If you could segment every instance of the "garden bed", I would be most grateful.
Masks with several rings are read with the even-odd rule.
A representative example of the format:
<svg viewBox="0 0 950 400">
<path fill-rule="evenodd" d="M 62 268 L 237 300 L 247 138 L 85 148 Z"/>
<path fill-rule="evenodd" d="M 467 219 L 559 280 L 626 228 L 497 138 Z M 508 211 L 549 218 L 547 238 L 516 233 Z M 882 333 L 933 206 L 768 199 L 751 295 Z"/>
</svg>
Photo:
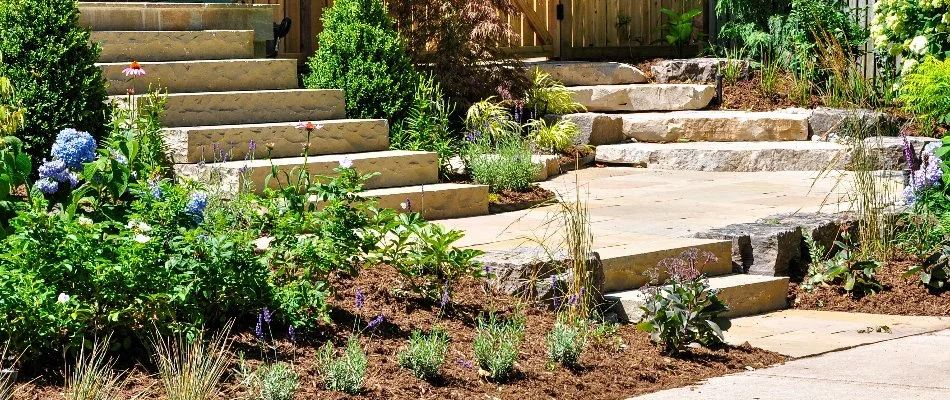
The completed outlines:
<svg viewBox="0 0 950 400">
<path fill-rule="evenodd" d="M 795 283 L 789 285 L 789 302 L 794 308 L 829 311 L 839 311 L 899 315 L 932 316 L 950 316 L 950 291 L 932 293 L 922 284 L 916 275 L 904 279 L 903 274 L 911 267 L 918 264 L 918 260 L 894 260 L 883 265 L 876 275 L 884 287 L 882 292 L 858 298 L 850 296 L 840 285 L 816 287 L 814 291 L 808 292 Z"/>
<path fill-rule="evenodd" d="M 525 192 L 506 190 L 490 196 L 489 211 L 494 214 L 496 213 L 513 212 L 531 208 L 544 203 L 554 201 L 556 197 L 555 193 L 534 184 Z"/>
<path fill-rule="evenodd" d="M 558 162 L 560 170 L 562 173 L 586 167 L 594 163 L 596 154 L 594 150 L 587 146 L 573 146 L 561 152 L 561 156 Z"/>
<path fill-rule="evenodd" d="M 386 320 L 374 330 L 363 330 L 362 339 L 369 361 L 365 391 L 358 397 L 382 399 L 413 399 L 480 398 L 485 395 L 506 399 L 576 398 L 595 399 L 616 399 L 691 384 L 706 378 L 772 365 L 785 361 L 781 355 L 749 347 L 700 348 L 683 357 L 671 357 L 649 342 L 648 336 L 631 325 L 621 325 L 615 334 L 592 339 L 576 370 L 548 366 L 544 336 L 556 320 L 553 312 L 534 309 L 525 309 L 526 323 L 525 336 L 515 377 L 507 383 L 491 383 L 481 378 L 476 368 L 468 368 L 463 364 L 473 362 L 472 347 L 476 317 L 484 311 L 513 312 L 517 299 L 498 295 L 486 296 L 482 282 L 470 280 L 461 285 L 444 312 L 437 304 L 394 296 L 389 288 L 399 287 L 400 275 L 390 267 L 367 269 L 356 279 L 336 279 L 335 286 L 340 288 L 339 296 L 331 300 L 333 325 L 325 325 L 314 335 L 299 335 L 296 347 L 287 340 L 283 329 L 274 326 L 279 361 L 292 362 L 301 379 L 296 398 L 321 399 L 351 398 L 345 395 L 325 391 L 314 363 L 318 347 L 329 339 L 342 346 L 354 328 L 363 329 L 367 321 L 381 314 Z M 399 367 L 395 355 L 406 343 L 413 329 L 428 330 L 437 326 L 445 327 L 451 339 L 443 370 L 443 377 L 431 383 L 417 379 L 409 372 Z M 18 399 L 47 399 L 60 397 L 62 377 L 48 374 L 20 387 Z M 243 351 L 250 366 L 261 364 L 262 353 L 253 333 L 253 326 L 244 324 L 234 336 L 236 351 Z M 125 393 L 131 396 L 150 387 L 157 390 L 161 383 L 143 367 L 138 366 Z M 240 397 L 243 391 L 236 378 L 232 376 L 227 378 L 221 398 Z M 358 316 L 354 309 L 355 288 L 363 288 L 365 303 Z M 50 360 L 50 370 L 62 368 L 61 360 Z M 34 376 L 21 376 L 20 382 L 33 380 Z M 274 352 L 268 351 L 272 362 Z"/>
</svg>

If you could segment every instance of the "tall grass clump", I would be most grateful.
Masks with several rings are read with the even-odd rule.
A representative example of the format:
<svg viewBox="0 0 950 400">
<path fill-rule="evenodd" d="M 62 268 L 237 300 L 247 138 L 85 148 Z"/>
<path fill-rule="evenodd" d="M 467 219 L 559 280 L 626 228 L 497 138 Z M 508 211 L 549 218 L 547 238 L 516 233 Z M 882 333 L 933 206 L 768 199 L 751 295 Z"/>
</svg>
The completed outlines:
<svg viewBox="0 0 950 400">
<path fill-rule="evenodd" d="M 417 377 L 424 380 L 428 380 L 438 376 L 446 355 L 448 348 L 449 339 L 445 329 L 436 329 L 427 335 L 419 331 L 414 331 L 411 337 L 407 348 L 399 352 L 397 356 L 400 366 L 409 370 Z"/>
<path fill-rule="evenodd" d="M 69 400 L 119 400 L 123 398 L 121 390 L 124 385 L 123 374 L 114 371 L 114 360 L 105 358 L 109 348 L 109 337 L 95 342 L 90 349 L 83 347 L 78 355 L 72 368 L 67 371 L 64 392 L 64 399 Z"/>
<path fill-rule="evenodd" d="M 525 102 L 524 106 L 525 110 L 535 118 L 539 118 L 546 114 L 566 114 L 587 110 L 584 106 L 574 100 L 573 92 L 569 90 L 559 81 L 552 78 L 550 74 L 543 72 L 540 68 L 536 68 L 533 74 L 533 79 L 532 84 L 525 94 Z"/>
<path fill-rule="evenodd" d="M 324 385 L 327 390 L 341 392 L 353 395 L 359 394 L 363 390 L 368 362 L 366 355 L 357 337 L 353 336 L 348 339 L 347 345 L 342 354 L 337 358 L 333 343 L 327 342 L 319 351 L 317 357 L 317 367 L 323 379 Z"/>
<path fill-rule="evenodd" d="M 182 334 L 174 334 L 166 337 L 156 332 L 150 342 L 154 352 L 153 357 L 165 394 L 165 400 L 208 400 L 216 398 L 220 381 L 229 368 L 231 356 L 230 351 L 232 341 L 227 337 L 234 322 L 229 322 L 223 329 L 206 341 L 203 333 L 198 333 L 191 339 Z"/>
<path fill-rule="evenodd" d="M 6 343 L 0 351 L 0 373 L 2 373 L 0 381 L 0 399 L 7 399 L 12 398 L 14 391 L 16 376 L 15 366 L 19 357 L 11 355 L 9 352 L 10 343 Z"/>
<path fill-rule="evenodd" d="M 518 316 L 506 319 L 500 318 L 494 314 L 478 317 L 476 336 L 473 342 L 473 348 L 474 356 L 478 366 L 487 376 L 492 381 L 503 381 L 509 378 L 514 372 L 515 364 L 518 360 L 520 353 L 520 345 L 524 338 L 524 322 L 523 317 Z"/>
<path fill-rule="evenodd" d="M 846 49 L 841 43 L 838 37 L 821 28 L 815 35 L 819 62 L 827 75 L 827 81 L 824 86 L 825 98 L 827 104 L 833 107 L 843 107 L 847 106 L 862 107 L 872 107 L 880 104 L 876 90 L 872 82 L 864 78 L 861 66 L 853 61 L 850 50 Z"/>
</svg>

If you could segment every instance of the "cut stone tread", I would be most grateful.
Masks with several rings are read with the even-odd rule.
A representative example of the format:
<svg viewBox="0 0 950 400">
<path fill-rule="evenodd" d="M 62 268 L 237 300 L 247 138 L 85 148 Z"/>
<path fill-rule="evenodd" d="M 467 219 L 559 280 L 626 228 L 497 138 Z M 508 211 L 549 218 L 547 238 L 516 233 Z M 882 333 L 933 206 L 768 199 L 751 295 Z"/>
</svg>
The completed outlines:
<svg viewBox="0 0 950 400">
<path fill-rule="evenodd" d="M 287 90 L 232 91 L 226 92 L 175 93 L 167 95 L 166 112 L 162 122 L 165 127 L 176 127 L 251 124 L 282 122 L 315 121 L 345 119 L 345 102 L 342 89 L 292 89 Z M 110 96 L 121 104 L 127 101 L 128 96 Z M 135 95 L 136 99 L 143 95 Z"/>
<path fill-rule="evenodd" d="M 300 156 L 304 145 L 308 140 L 307 130 L 296 128 L 297 122 L 279 122 L 275 123 L 165 128 L 163 135 L 172 161 L 176 163 L 188 163 L 209 162 L 223 158 L 215 154 L 215 148 L 230 153 L 230 158 L 239 160 L 247 158 L 250 151 L 250 142 L 254 141 L 256 148 L 252 158 L 266 157 L 275 158 Z M 371 120 L 367 119 L 342 119 L 313 122 L 321 127 L 309 136 L 309 155 L 343 154 L 382 151 L 389 149 L 388 122 L 384 119 Z"/>
<path fill-rule="evenodd" d="M 132 61 L 147 62 L 168 61 L 246 59 L 254 57 L 254 32 L 250 30 L 209 30 L 205 31 L 91 31 L 91 42 L 101 44 L 100 61 L 105 63 L 118 62 L 130 63 Z"/>
<path fill-rule="evenodd" d="M 707 107 L 715 95 L 715 87 L 707 85 L 685 84 L 631 84 L 627 85 L 603 85 L 566 87 L 571 92 L 575 101 L 583 105 L 588 111 L 621 112 L 666 111 L 697 110 Z"/>
<path fill-rule="evenodd" d="M 712 288 L 720 291 L 718 296 L 730 309 L 720 317 L 735 317 L 752 315 L 782 309 L 787 306 L 788 277 L 772 277 L 756 275 L 734 274 L 709 278 L 709 283 Z M 622 291 L 605 294 L 608 303 L 614 303 L 614 309 L 620 318 L 629 322 L 638 322 L 644 313 L 639 307 L 645 304 L 647 294 L 641 290 Z"/>
<path fill-rule="evenodd" d="M 102 71 L 108 86 L 108 94 L 113 95 L 126 94 L 129 89 L 134 89 L 135 93 L 144 94 L 151 88 L 166 90 L 170 93 L 187 93 L 293 89 L 298 88 L 297 73 L 297 61 L 293 59 L 250 59 L 145 62 L 139 64 L 147 74 L 134 78 L 126 77 L 123 70 L 129 67 L 130 63 L 100 63 L 96 64 Z"/>
<path fill-rule="evenodd" d="M 272 171 L 272 166 L 289 173 L 292 179 L 296 179 L 292 171 L 305 165 L 311 175 L 332 175 L 343 160 L 351 160 L 354 168 L 363 174 L 376 172 L 380 173 L 366 182 L 365 189 L 421 185 L 438 183 L 438 154 L 429 152 L 391 150 L 384 151 L 348 154 L 338 154 L 307 157 L 278 158 L 267 160 L 230 161 L 204 164 L 176 164 L 175 169 L 177 174 L 207 181 L 219 182 L 220 188 L 226 194 L 236 194 L 247 181 L 254 193 L 263 192 L 265 182 Z M 273 178 L 270 182 L 270 188 L 278 188 L 278 180 Z M 287 183 L 282 175 L 280 183 Z"/>
<path fill-rule="evenodd" d="M 378 205 L 383 208 L 391 208 L 397 210 L 402 210 L 401 206 L 408 198 L 413 212 L 419 212 L 428 220 L 439 220 L 480 216 L 488 214 L 488 187 L 483 185 L 448 183 L 429 184 L 369 190 L 360 193 L 361 196 L 374 197 L 378 198 Z"/>
<path fill-rule="evenodd" d="M 614 138 L 613 143 L 630 140 L 638 142 L 665 143 L 680 141 L 804 141 L 809 139 L 808 116 L 777 112 L 720 111 L 689 111 L 655 112 L 624 114 L 599 114 L 593 113 L 569 114 L 562 117 L 577 122 L 582 129 L 594 129 L 594 124 L 586 121 L 602 118 L 618 119 L 622 122 L 611 125 L 620 132 L 583 132 L 581 136 L 590 137 L 597 136 Z M 612 126 L 601 123 L 598 129 L 603 130 Z M 613 144 L 600 142 L 591 144 Z"/>
<path fill-rule="evenodd" d="M 840 167 L 845 160 L 846 146 L 827 142 L 803 141 L 784 141 L 780 142 L 694 142 L 661 144 L 653 143 L 633 143 L 598 146 L 596 160 L 602 163 L 636 165 L 657 169 L 733 172 L 774 171 L 820 171 L 833 166 Z"/>
<path fill-rule="evenodd" d="M 662 260 L 679 257 L 683 252 L 695 248 L 702 252 L 709 252 L 716 257 L 716 261 L 711 261 L 704 266 L 701 259 L 699 265 L 707 276 L 717 276 L 732 273 L 731 251 L 732 247 L 731 241 L 687 238 L 657 237 L 639 239 L 635 242 L 628 244 L 598 248 L 594 249 L 600 256 L 603 264 L 605 279 L 605 290 L 610 292 L 637 289 L 649 283 L 648 271 L 655 269 Z M 665 280 L 669 276 L 659 268 L 660 279 Z"/>
</svg>

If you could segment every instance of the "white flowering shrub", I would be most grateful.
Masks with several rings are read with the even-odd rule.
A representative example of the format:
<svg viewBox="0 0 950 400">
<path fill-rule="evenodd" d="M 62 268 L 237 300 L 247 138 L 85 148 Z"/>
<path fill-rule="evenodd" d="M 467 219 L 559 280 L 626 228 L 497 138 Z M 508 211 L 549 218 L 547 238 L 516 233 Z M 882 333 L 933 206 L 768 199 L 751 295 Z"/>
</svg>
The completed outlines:
<svg viewBox="0 0 950 400">
<path fill-rule="evenodd" d="M 925 55 L 931 55 L 940 59 L 950 57 L 950 0 L 878 0 L 875 5 L 874 16 L 870 26 L 870 34 L 876 48 L 895 56 L 902 56 L 905 60 L 901 70 L 903 75 L 910 73 Z"/>
</svg>

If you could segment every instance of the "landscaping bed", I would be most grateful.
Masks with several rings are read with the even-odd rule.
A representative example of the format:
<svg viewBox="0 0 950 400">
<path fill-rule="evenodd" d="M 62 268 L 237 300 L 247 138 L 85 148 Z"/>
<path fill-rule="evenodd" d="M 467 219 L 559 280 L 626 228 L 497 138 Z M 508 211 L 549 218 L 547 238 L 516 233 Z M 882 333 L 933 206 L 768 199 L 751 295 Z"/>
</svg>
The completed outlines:
<svg viewBox="0 0 950 400">
<path fill-rule="evenodd" d="M 257 367 L 264 360 L 292 363 L 300 378 L 300 386 L 295 398 L 352 398 L 344 394 L 325 391 L 314 361 L 318 347 L 329 339 L 341 346 L 354 329 L 363 330 L 361 338 L 369 360 L 365 390 L 356 397 L 383 399 L 468 399 L 488 395 L 505 399 L 577 398 L 594 399 L 616 399 L 691 384 L 706 378 L 743 371 L 750 367 L 757 369 L 785 361 L 781 355 L 749 347 L 699 348 L 679 357 L 671 357 L 651 343 L 647 334 L 639 332 L 631 325 L 618 325 L 615 334 L 591 338 L 588 348 L 581 358 L 579 369 L 568 370 L 559 365 L 548 367 L 544 337 L 556 319 L 554 311 L 524 308 L 526 320 L 525 335 L 516 374 L 509 382 L 492 383 L 480 377 L 477 367 L 471 368 L 462 364 L 473 363 L 472 350 L 476 320 L 480 313 L 492 311 L 508 314 L 515 311 L 519 301 L 509 296 L 487 295 L 483 282 L 471 279 L 461 284 L 445 311 L 434 303 L 398 297 L 389 290 L 400 285 L 400 275 L 389 266 L 364 270 L 357 278 L 336 278 L 334 285 L 341 289 L 331 301 L 333 325 L 324 324 L 314 335 L 298 336 L 296 346 L 288 340 L 285 331 L 275 326 L 273 330 L 278 354 L 275 361 L 272 350 L 262 351 L 254 334 L 254 327 L 246 323 L 235 330 L 233 350 L 243 352 L 250 367 Z M 442 377 L 429 382 L 418 379 L 398 364 L 395 354 L 406 344 L 412 330 L 426 331 L 437 326 L 446 327 L 450 340 Z M 62 377 L 48 374 L 41 377 L 21 376 L 20 381 L 36 380 L 19 388 L 19 399 L 55 399 L 62 390 Z M 138 365 L 125 392 L 130 396 L 152 387 L 157 390 L 162 385 L 149 368 Z M 241 397 L 243 388 L 232 374 L 226 380 L 221 398 Z M 364 305 L 358 313 L 354 306 L 356 288 L 361 288 L 365 296 Z M 366 322 L 382 314 L 386 320 L 375 329 L 364 329 Z M 59 370 L 62 360 L 50 360 L 50 370 Z M 123 360 L 122 365 L 130 365 L 141 360 Z"/>
<path fill-rule="evenodd" d="M 818 286 L 811 292 L 805 291 L 797 282 L 789 285 L 789 302 L 794 308 L 827 311 L 839 311 L 899 315 L 936 316 L 950 316 L 950 292 L 931 292 L 920 281 L 916 275 L 906 278 L 902 275 L 913 266 L 920 262 L 914 259 L 906 259 L 886 262 L 875 275 L 884 287 L 882 292 L 861 297 L 854 297 L 845 291 L 840 285 Z"/>
<path fill-rule="evenodd" d="M 527 191 L 504 190 L 496 194 L 490 195 L 490 200 L 489 207 L 491 213 L 498 213 L 518 211 L 530 208 L 548 202 L 553 201 L 556 197 L 554 192 L 535 185 L 530 187 Z"/>
</svg>

